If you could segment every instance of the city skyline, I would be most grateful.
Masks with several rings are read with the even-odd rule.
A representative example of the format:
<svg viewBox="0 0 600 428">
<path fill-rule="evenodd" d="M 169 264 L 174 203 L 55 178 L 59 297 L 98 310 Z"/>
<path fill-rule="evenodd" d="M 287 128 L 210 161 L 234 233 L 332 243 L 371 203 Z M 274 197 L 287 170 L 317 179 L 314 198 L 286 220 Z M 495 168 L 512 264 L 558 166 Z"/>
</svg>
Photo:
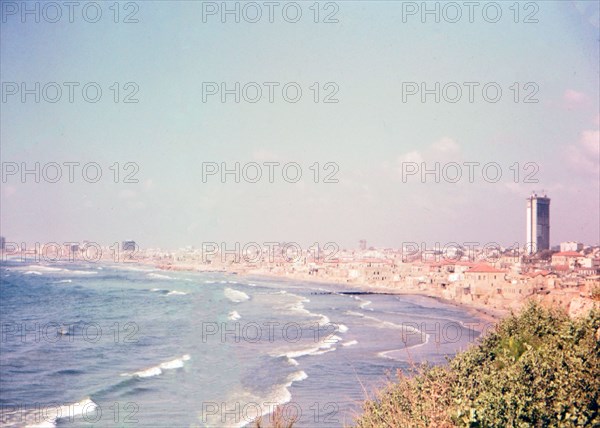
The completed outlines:
<svg viewBox="0 0 600 428">
<path fill-rule="evenodd" d="M 473 22 L 421 22 L 421 16 L 403 17 L 401 3 L 340 2 L 337 23 L 297 22 L 222 23 L 218 16 L 208 16 L 203 23 L 201 5 L 185 1 L 176 8 L 157 1 L 152 8 L 140 6 L 139 23 L 115 25 L 109 18 L 97 22 L 23 22 L 9 15 L 1 27 L 3 99 L 0 135 L 3 172 L 0 195 L 3 236 L 18 236 L 27 241 L 88 240 L 114 242 L 131 237 L 146 246 L 175 248 L 207 241 L 259 241 L 336 242 L 349 248 L 362 238 L 381 247 L 393 247 L 405 242 L 499 242 L 506 245 L 523 241 L 522 197 L 542 189 L 553 196 L 552 245 L 572 239 L 596 245 L 600 239 L 599 135 L 597 5 L 583 2 L 543 2 L 535 23 L 516 22 L 507 8 L 500 22 L 492 24 L 479 17 Z M 252 162 L 262 166 L 262 181 L 222 182 L 220 174 L 203 176 L 205 164 L 232 169 L 236 161 L 244 167 Z M 103 91 L 100 102 L 83 101 L 81 89 L 92 81 Z M 280 172 L 286 162 L 300 165 L 303 178 L 292 184 Z M 292 82 L 302 89 L 302 99 L 294 103 L 283 100 L 282 87 Z M 481 89 L 488 84 L 503 91 L 499 102 L 486 102 Z M 272 184 L 264 163 L 279 162 Z M 267 101 L 267 82 L 274 82 L 274 102 Z M 39 183 L 23 170 L 33 170 L 39 161 Z M 468 102 L 468 82 L 474 82 L 474 102 Z M 59 164 L 63 178 L 52 183 L 57 171 L 50 163 Z M 59 86 L 62 100 L 48 103 Z M 462 99 L 455 103 L 447 100 L 461 89 Z M 379 29 L 374 34 L 367 23 L 376 21 Z M 249 103 L 259 89 L 263 100 Z M 69 87 L 74 88 L 74 102 L 68 102 Z M 69 179 L 71 162 L 75 162 L 72 184 Z M 461 178 L 454 183 L 457 163 Z M 126 96 L 139 102 L 121 103 Z M 93 182 L 99 166 L 102 178 Z M 149 30 L 161 27 L 160 37 Z M 97 87 L 90 84 L 89 98 Z"/>
</svg>

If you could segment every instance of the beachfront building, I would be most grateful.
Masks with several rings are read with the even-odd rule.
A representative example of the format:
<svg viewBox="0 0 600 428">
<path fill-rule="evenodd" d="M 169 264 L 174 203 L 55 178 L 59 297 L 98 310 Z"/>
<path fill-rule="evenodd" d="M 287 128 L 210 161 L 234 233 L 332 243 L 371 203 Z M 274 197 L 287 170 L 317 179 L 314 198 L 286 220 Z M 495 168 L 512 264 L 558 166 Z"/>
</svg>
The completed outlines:
<svg viewBox="0 0 600 428">
<path fill-rule="evenodd" d="M 557 273 L 545 270 L 540 270 L 538 271 L 530 272 L 526 275 L 528 278 L 528 283 L 533 286 L 533 291 L 537 293 L 541 293 L 553 289 L 560 288 L 560 282 L 559 277 Z"/>
<path fill-rule="evenodd" d="M 465 279 L 464 282 L 469 288 L 472 295 L 478 299 L 493 295 L 502 294 L 502 290 L 507 284 L 506 275 L 506 271 L 498 269 L 486 264 L 481 264 L 475 266 L 464 272 Z"/>
</svg>

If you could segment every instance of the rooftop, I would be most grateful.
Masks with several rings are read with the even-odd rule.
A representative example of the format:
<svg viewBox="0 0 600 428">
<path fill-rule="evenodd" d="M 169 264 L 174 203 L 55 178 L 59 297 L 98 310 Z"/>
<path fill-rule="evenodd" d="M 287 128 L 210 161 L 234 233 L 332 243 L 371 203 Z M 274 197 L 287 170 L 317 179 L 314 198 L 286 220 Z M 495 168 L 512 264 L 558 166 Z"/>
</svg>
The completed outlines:
<svg viewBox="0 0 600 428">
<path fill-rule="evenodd" d="M 480 264 L 473 267 L 466 272 L 473 273 L 507 273 L 503 270 L 501 270 L 489 265 L 485 264 Z"/>
<path fill-rule="evenodd" d="M 571 257 L 581 257 L 582 255 L 581 253 L 573 251 L 563 251 L 565 252 L 560 252 L 553 254 L 553 258 L 554 256 Z"/>
</svg>

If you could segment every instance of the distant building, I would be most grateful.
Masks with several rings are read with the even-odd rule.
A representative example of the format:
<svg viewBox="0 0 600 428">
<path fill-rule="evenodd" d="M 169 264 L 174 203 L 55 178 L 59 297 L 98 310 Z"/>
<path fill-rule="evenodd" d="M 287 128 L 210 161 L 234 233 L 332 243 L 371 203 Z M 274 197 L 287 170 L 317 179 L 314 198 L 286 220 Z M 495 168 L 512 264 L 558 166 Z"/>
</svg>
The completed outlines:
<svg viewBox="0 0 600 428">
<path fill-rule="evenodd" d="M 502 294 L 502 289 L 506 284 L 506 271 L 498 269 L 486 264 L 480 264 L 472 267 L 464 272 L 465 284 L 470 288 L 470 293 L 477 298 L 481 298 L 487 295 L 491 295 Z"/>
<path fill-rule="evenodd" d="M 6 242 L 5 237 L 1 236 L 0 237 L 0 250 L 5 250 Z"/>
<path fill-rule="evenodd" d="M 534 254 L 540 251 L 550 249 L 550 199 L 545 195 L 542 197 L 534 193 L 527 200 L 527 213 L 526 236 L 525 249 L 527 254 Z"/>
<path fill-rule="evenodd" d="M 552 255 L 551 264 L 554 268 L 562 268 L 565 270 L 571 270 L 578 266 L 578 259 L 584 257 L 579 252 L 573 251 L 562 252 L 556 253 Z"/>
<path fill-rule="evenodd" d="M 359 248 L 361 251 L 365 251 L 367 248 L 367 241 L 363 239 L 359 241 Z"/>
<path fill-rule="evenodd" d="M 136 242 L 133 240 L 128 240 L 126 241 L 122 241 L 122 251 L 130 251 L 134 252 L 136 250 L 137 246 Z"/>
<path fill-rule="evenodd" d="M 575 252 L 582 251 L 583 249 L 583 243 L 581 243 L 574 241 L 570 241 L 568 242 L 562 242 L 560 245 L 560 251 L 563 252 Z"/>
</svg>

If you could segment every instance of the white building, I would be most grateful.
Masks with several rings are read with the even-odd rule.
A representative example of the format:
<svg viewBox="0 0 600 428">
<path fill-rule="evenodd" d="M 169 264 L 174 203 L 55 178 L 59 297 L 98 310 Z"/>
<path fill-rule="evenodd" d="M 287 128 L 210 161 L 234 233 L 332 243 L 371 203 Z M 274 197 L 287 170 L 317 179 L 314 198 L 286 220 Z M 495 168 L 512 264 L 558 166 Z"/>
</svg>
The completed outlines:
<svg viewBox="0 0 600 428">
<path fill-rule="evenodd" d="M 564 242 L 560 243 L 560 251 L 563 252 L 573 251 L 578 252 L 583 250 L 583 243 L 581 243 L 574 241 L 570 241 L 568 242 Z"/>
</svg>

